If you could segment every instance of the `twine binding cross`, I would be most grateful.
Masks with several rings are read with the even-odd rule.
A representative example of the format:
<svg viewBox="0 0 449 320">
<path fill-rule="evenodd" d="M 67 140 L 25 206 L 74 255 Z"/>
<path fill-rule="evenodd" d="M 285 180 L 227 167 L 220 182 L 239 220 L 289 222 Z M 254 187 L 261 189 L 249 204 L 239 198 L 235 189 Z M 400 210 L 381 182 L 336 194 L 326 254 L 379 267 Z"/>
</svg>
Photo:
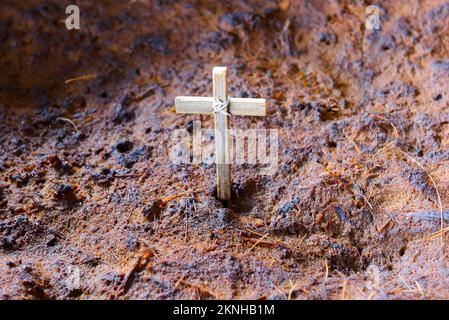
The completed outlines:
<svg viewBox="0 0 449 320">
<path fill-rule="evenodd" d="M 228 116 L 232 116 L 227 112 L 225 111 L 229 105 L 229 100 L 227 100 L 224 102 L 220 101 L 214 101 L 213 106 L 214 112 L 213 110 L 214 115 L 216 113 L 220 113 L 220 112 L 225 114 Z"/>
</svg>

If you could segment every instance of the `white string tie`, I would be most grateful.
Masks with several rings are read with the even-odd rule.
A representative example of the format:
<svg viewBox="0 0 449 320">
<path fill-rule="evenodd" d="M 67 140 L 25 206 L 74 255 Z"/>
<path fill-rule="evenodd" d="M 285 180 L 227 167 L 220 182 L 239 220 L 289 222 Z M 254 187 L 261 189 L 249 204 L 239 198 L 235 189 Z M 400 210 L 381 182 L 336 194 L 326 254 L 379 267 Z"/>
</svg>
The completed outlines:
<svg viewBox="0 0 449 320">
<path fill-rule="evenodd" d="M 218 101 L 214 101 L 213 106 L 213 112 L 214 114 L 218 113 L 222 113 L 227 115 L 228 116 L 232 116 L 227 112 L 225 111 L 229 105 L 230 101 L 228 100 L 227 100 L 224 102 L 223 102 L 219 100 Z"/>
</svg>

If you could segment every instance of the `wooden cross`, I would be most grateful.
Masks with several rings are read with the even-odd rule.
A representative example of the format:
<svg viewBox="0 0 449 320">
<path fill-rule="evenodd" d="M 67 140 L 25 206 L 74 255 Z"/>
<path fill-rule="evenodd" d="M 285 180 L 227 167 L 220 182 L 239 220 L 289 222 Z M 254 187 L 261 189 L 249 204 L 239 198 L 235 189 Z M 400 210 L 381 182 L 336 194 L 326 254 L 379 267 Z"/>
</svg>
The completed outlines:
<svg viewBox="0 0 449 320">
<path fill-rule="evenodd" d="M 227 67 L 213 67 L 213 97 L 199 97 L 179 96 L 175 98 L 176 112 L 188 114 L 205 114 L 214 115 L 215 125 L 215 158 L 217 177 L 217 189 L 218 197 L 223 200 L 229 201 L 231 197 L 231 151 L 230 144 L 229 123 L 228 119 L 231 115 L 250 116 L 266 116 L 266 100 L 254 98 L 228 98 L 227 91 Z"/>
</svg>

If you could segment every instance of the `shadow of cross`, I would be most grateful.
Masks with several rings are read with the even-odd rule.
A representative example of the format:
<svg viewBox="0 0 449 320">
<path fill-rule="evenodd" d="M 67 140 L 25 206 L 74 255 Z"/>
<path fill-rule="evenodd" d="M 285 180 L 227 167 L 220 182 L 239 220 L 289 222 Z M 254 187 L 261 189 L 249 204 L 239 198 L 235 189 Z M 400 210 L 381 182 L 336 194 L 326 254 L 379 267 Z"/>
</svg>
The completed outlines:
<svg viewBox="0 0 449 320">
<path fill-rule="evenodd" d="M 217 178 L 217 188 L 218 198 L 225 201 L 229 201 L 231 197 L 231 155 L 229 125 L 229 117 L 234 115 L 247 116 L 266 116 L 266 100 L 257 98 L 228 98 L 227 91 L 227 67 L 213 67 L 213 97 L 199 97 L 179 96 L 175 98 L 176 112 L 187 114 L 205 114 L 214 115 L 215 129 L 215 158 Z"/>
</svg>

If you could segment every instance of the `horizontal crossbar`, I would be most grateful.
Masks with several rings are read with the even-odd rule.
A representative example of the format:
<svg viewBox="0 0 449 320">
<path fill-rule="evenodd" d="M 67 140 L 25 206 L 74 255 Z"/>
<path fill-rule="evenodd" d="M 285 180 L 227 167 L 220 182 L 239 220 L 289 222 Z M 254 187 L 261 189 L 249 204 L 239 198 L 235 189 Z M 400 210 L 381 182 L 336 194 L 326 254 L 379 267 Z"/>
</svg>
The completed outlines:
<svg viewBox="0 0 449 320">
<path fill-rule="evenodd" d="M 258 98 L 229 98 L 230 102 L 228 111 L 231 115 L 244 116 L 266 116 L 266 99 Z M 213 97 L 201 97 L 181 96 L 175 97 L 176 113 L 193 114 L 213 114 Z"/>
</svg>

